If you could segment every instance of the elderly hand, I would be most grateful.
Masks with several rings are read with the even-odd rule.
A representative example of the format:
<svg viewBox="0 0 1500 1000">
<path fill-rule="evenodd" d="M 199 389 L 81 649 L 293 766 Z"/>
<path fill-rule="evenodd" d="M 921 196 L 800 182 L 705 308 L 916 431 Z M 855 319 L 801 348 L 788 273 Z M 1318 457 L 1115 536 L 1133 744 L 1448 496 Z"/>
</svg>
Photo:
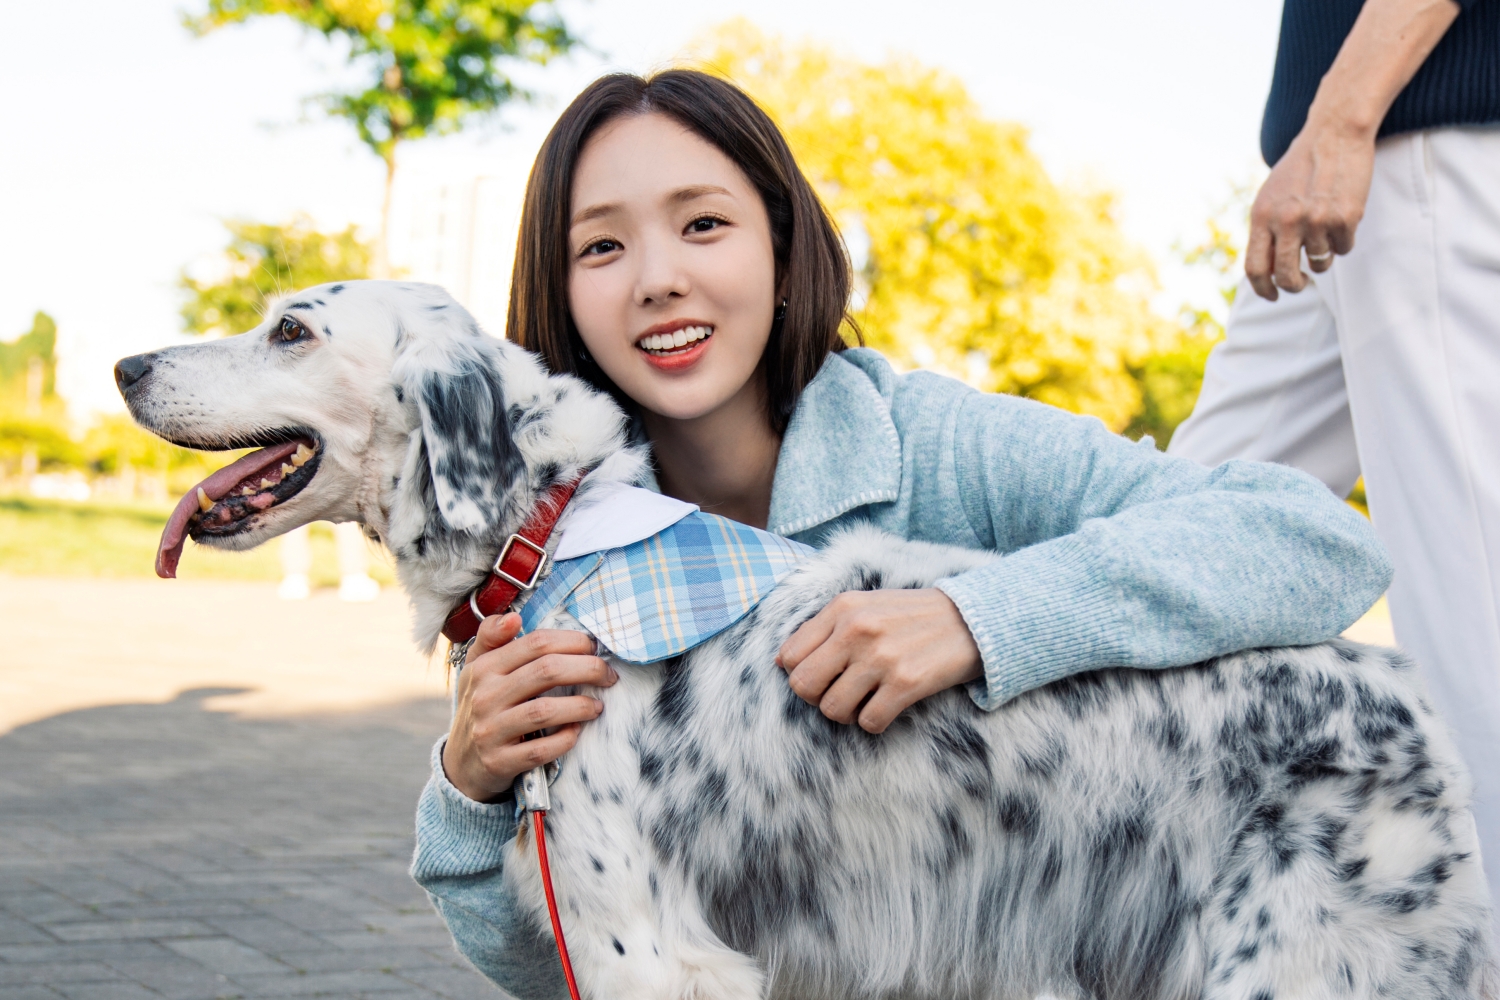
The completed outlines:
<svg viewBox="0 0 1500 1000">
<path fill-rule="evenodd" d="M 1372 180 L 1377 132 L 1390 107 L 1462 10 L 1454 0 L 1365 0 L 1353 27 L 1320 84 L 1303 127 L 1259 191 L 1251 212 L 1251 230 L 1245 258 L 1247 276 L 1256 293 L 1274 302 L 1280 289 L 1299 293 L 1309 280 L 1300 269 L 1301 250 L 1307 250 L 1309 266 L 1315 273 L 1328 270 L 1335 254 L 1347 254 L 1353 247 L 1355 230 L 1363 215 Z"/>
<path fill-rule="evenodd" d="M 982 676 L 981 654 L 955 604 L 939 589 L 858 591 L 842 593 L 784 643 L 776 661 L 788 672 L 791 689 L 832 720 L 847 724 L 856 722 L 869 733 L 882 733 L 905 708 L 928 696 Z"/>
<path fill-rule="evenodd" d="M 1310 119 L 1263 184 L 1252 207 L 1250 234 L 1245 257 L 1246 274 L 1256 293 L 1273 302 L 1278 296 L 1278 288 L 1295 293 L 1305 289 L 1308 279 L 1301 269 L 1301 254 L 1305 246 L 1310 269 L 1319 274 L 1331 266 L 1334 254 L 1346 254 L 1353 248 L 1355 231 L 1363 215 L 1370 189 L 1375 155 L 1375 130 Z"/>
<path fill-rule="evenodd" d="M 599 717 L 603 704 L 590 696 L 539 697 L 553 688 L 583 685 L 610 687 L 619 679 L 611 667 L 595 654 L 594 639 L 577 631 L 541 630 L 517 639 L 522 625 L 519 614 L 485 618 L 458 679 L 455 712 L 442 760 L 447 779 L 463 794 L 477 801 L 492 801 L 510 790 L 516 776 L 560 757 L 576 744 L 581 724 Z M 522 736 L 542 730 L 551 730 L 547 735 L 523 742 Z"/>
</svg>

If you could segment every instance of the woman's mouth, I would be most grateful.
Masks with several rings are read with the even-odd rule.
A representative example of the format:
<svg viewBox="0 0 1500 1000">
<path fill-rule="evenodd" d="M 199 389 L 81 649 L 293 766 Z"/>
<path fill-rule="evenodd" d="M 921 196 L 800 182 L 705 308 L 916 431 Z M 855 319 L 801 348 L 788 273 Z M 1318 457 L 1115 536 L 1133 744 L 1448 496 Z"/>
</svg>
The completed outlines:
<svg viewBox="0 0 1500 1000">
<path fill-rule="evenodd" d="M 673 330 L 647 334 L 636 341 L 636 346 L 644 355 L 648 363 L 661 370 L 678 370 L 693 365 L 706 351 L 714 331 L 712 326 L 705 324 L 690 324 Z"/>
</svg>

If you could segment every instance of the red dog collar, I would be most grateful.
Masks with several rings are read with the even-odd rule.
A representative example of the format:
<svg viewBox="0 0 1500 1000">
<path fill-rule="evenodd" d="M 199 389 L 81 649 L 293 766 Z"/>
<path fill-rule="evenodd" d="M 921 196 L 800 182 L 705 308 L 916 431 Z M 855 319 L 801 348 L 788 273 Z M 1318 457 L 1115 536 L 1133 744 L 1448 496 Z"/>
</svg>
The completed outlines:
<svg viewBox="0 0 1500 1000">
<path fill-rule="evenodd" d="M 558 520 L 582 479 L 581 475 L 572 481 L 553 486 L 520 529 L 507 538 L 490 573 L 479 587 L 453 609 L 441 633 L 456 646 L 474 637 L 484 617 L 504 611 L 524 592 L 534 589 L 547 563 L 546 545 Z"/>
</svg>

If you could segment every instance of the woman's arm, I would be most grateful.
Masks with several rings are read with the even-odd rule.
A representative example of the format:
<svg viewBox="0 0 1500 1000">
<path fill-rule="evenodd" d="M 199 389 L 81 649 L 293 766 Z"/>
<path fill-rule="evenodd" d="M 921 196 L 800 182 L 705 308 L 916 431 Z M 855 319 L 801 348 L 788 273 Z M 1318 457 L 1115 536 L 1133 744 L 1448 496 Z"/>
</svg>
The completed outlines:
<svg viewBox="0 0 1500 1000">
<path fill-rule="evenodd" d="M 993 708 L 1016 695 L 1073 673 L 1112 666 L 1158 668 L 1188 664 L 1246 648 L 1314 643 L 1335 637 L 1370 607 L 1391 582 L 1391 564 L 1368 522 L 1312 478 L 1286 466 L 1234 460 L 1211 470 L 1111 434 L 1102 424 L 1029 401 L 969 392 L 958 405 L 952 425 L 954 465 L 966 519 L 984 546 L 1009 554 L 995 564 L 938 583 L 961 612 L 983 656 L 985 683 L 970 688 L 980 706 Z"/>
<path fill-rule="evenodd" d="M 426 891 L 446 923 L 460 952 L 488 978 L 521 1000 L 556 1000 L 567 996 L 555 945 L 549 935 L 521 912 L 503 876 L 503 857 L 516 832 L 518 820 L 514 803 L 492 804 L 477 802 L 457 790 L 445 777 L 442 760 L 446 737 L 433 748 L 433 773 L 418 804 L 415 853 L 410 874 Z"/>
<path fill-rule="evenodd" d="M 1258 193 L 1251 214 L 1251 229 L 1245 257 L 1247 277 L 1257 294 L 1274 301 L 1280 289 L 1300 293 L 1307 281 L 1300 268 L 1301 252 L 1305 245 L 1312 271 L 1324 272 L 1332 265 L 1332 255 L 1349 253 L 1367 201 L 1373 170 L 1376 136 L 1389 108 L 1461 12 L 1454 0 L 1367 0 L 1331 68 L 1322 80 L 1303 127 Z"/>
<path fill-rule="evenodd" d="M 1368 523 L 1311 478 L 1284 466 L 1233 461 L 1213 471 L 1116 436 L 1096 420 L 1013 397 L 979 393 L 921 373 L 904 377 L 892 411 L 898 423 L 928 428 L 904 432 L 903 492 L 913 483 L 911 537 L 970 545 L 1008 554 L 990 566 L 939 582 L 933 590 L 855 592 L 839 597 L 786 641 L 779 659 L 795 692 L 834 719 L 880 733 L 904 708 L 935 692 L 967 681 L 976 703 L 991 709 L 1030 689 L 1075 673 L 1107 667 L 1172 667 L 1251 647 L 1313 643 L 1337 636 L 1374 602 L 1390 582 L 1391 566 Z"/>
<path fill-rule="evenodd" d="M 618 680 L 612 669 L 593 653 L 593 639 L 581 633 L 543 629 L 519 639 L 520 616 L 512 614 L 487 618 L 482 622 L 456 686 L 455 709 L 449 735 L 434 748 L 432 775 L 419 803 L 412 876 L 428 893 L 447 924 L 460 951 L 485 975 L 522 1000 L 567 996 L 554 942 L 520 911 L 503 877 L 503 858 L 518 825 L 514 801 L 502 801 L 518 774 L 559 757 L 575 744 L 581 724 L 600 715 L 602 703 L 587 696 L 539 697 L 553 688 L 584 684 L 607 688 Z M 525 735 L 544 729 L 552 731 L 547 736 L 523 741 Z"/>
</svg>

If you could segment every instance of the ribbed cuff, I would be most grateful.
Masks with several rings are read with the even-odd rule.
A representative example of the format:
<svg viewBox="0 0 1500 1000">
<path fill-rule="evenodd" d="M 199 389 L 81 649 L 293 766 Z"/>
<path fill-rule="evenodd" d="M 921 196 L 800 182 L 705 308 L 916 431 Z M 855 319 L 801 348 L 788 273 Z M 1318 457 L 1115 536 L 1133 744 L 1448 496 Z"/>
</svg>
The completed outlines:
<svg viewBox="0 0 1500 1000">
<path fill-rule="evenodd" d="M 505 851 L 516 834 L 518 818 L 516 802 L 481 803 L 466 796 L 448 781 L 442 765 L 442 755 L 447 736 L 436 743 L 432 751 L 432 774 L 419 799 L 416 820 L 416 844 L 411 871 L 412 876 L 420 883 L 430 879 L 472 875 L 501 868 Z"/>
<path fill-rule="evenodd" d="M 1124 661 L 1119 637 L 1129 632 L 1118 620 L 1123 604 L 1106 583 L 1107 575 L 1093 563 L 1087 548 L 1071 537 L 1062 537 L 1006 556 L 995 563 L 939 582 L 935 585 L 956 604 L 983 656 L 984 680 L 968 684 L 969 695 L 981 709 L 992 710 L 1020 694 L 1080 671 Z"/>
</svg>

